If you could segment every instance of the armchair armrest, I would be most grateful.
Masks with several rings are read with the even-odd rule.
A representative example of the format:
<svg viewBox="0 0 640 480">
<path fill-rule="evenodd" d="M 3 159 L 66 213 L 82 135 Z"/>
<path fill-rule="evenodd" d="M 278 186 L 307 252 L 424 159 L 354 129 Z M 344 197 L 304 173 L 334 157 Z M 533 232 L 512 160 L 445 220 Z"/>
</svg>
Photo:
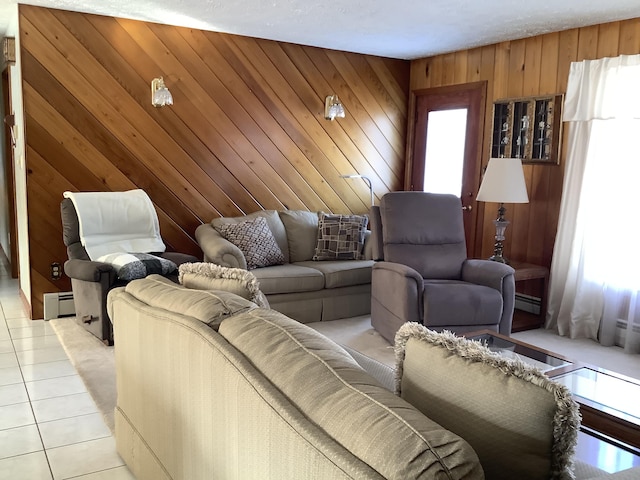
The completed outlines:
<svg viewBox="0 0 640 480">
<path fill-rule="evenodd" d="M 388 310 L 405 321 L 414 321 L 421 322 L 423 317 L 421 298 L 423 294 L 424 280 L 418 272 L 407 265 L 384 261 L 375 263 L 372 268 L 372 296 L 383 306 Z"/>
<path fill-rule="evenodd" d="M 497 290 L 503 292 L 504 279 L 509 276 L 513 276 L 515 270 L 511 267 L 502 263 L 489 260 L 469 259 L 463 263 L 462 270 L 462 280 L 468 282 L 486 286 Z"/>
<path fill-rule="evenodd" d="M 68 259 L 64 265 L 64 271 L 67 276 L 73 279 L 91 282 L 100 282 L 106 273 L 109 277 L 109 284 L 113 284 L 116 278 L 116 273 L 113 267 L 109 263 L 77 259 Z"/>
<path fill-rule="evenodd" d="M 499 323 L 499 333 L 510 336 L 512 323 L 515 300 L 515 270 L 511 267 L 505 264 L 488 260 L 467 260 L 463 263 L 462 272 L 462 279 L 465 281 L 487 286 L 496 289 L 501 293 L 503 300 L 503 311 L 501 319 Z"/>
<path fill-rule="evenodd" d="M 195 236 L 198 243 L 204 254 L 204 261 L 214 263 L 221 266 L 236 268 L 247 269 L 246 259 L 240 249 L 220 235 L 210 224 L 202 224 L 195 230 Z"/>
</svg>

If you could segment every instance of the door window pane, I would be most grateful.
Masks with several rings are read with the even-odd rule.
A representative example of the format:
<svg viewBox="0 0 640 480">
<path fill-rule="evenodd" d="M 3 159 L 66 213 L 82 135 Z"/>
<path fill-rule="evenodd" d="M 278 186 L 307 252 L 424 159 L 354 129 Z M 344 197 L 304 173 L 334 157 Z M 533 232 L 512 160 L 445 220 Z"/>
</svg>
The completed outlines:
<svg viewBox="0 0 640 480">
<path fill-rule="evenodd" d="M 461 193 L 467 118 L 467 108 L 462 109 L 431 111 L 428 115 L 425 161 L 424 191 L 432 193 L 449 193 L 460 197 Z"/>
</svg>

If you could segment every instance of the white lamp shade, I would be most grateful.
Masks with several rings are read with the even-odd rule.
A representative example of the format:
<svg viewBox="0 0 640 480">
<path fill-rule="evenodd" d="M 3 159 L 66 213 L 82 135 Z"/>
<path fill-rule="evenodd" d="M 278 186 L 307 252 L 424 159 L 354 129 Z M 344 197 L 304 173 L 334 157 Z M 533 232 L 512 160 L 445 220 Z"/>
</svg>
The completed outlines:
<svg viewBox="0 0 640 480">
<path fill-rule="evenodd" d="M 480 187 L 477 197 L 478 201 L 502 203 L 529 203 L 521 160 L 516 158 L 491 158 L 489 162 Z"/>
</svg>

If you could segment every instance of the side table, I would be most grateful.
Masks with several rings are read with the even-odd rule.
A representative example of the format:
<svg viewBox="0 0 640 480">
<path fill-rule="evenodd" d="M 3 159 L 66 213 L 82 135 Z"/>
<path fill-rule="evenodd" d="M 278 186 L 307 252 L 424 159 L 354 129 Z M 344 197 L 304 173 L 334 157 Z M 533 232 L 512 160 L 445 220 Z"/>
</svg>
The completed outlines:
<svg viewBox="0 0 640 480">
<path fill-rule="evenodd" d="M 541 300 L 540 309 L 540 313 L 538 316 L 519 310 L 514 312 L 514 317 L 512 327 L 512 332 L 525 330 L 539 328 L 544 324 L 546 315 L 547 305 L 549 270 L 544 266 L 521 262 L 512 261 L 510 265 L 515 271 L 514 278 L 516 283 L 529 280 L 539 280 L 541 289 L 540 296 Z"/>
</svg>

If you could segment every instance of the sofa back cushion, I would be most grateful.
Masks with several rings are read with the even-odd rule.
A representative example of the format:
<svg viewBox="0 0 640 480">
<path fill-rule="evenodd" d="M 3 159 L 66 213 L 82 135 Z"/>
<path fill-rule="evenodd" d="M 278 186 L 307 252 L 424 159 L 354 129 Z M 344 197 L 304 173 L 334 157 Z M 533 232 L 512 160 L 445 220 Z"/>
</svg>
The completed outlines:
<svg viewBox="0 0 640 480">
<path fill-rule="evenodd" d="M 279 212 L 279 216 L 285 227 L 287 236 L 290 259 L 291 263 L 311 260 L 314 254 L 315 250 L 318 232 L 318 217 L 317 213 L 303 210 L 285 210 Z"/>
<path fill-rule="evenodd" d="M 250 301 L 232 293 L 223 291 L 213 291 L 189 289 L 175 283 L 159 275 L 151 275 L 146 278 L 131 281 L 125 286 L 125 291 L 140 301 L 152 307 L 156 307 L 166 311 L 191 317 L 205 323 L 215 330 L 217 330 L 222 320 L 237 313 L 257 308 L 257 305 Z"/>
<path fill-rule="evenodd" d="M 385 478 L 420 478 L 467 479 L 484 478 L 476 455 L 466 442 L 426 417 L 406 402 L 386 389 L 364 371 L 346 351 L 319 333 L 273 310 L 256 309 L 227 318 L 221 324 L 219 333 L 237 349 L 314 424 Z"/>
<path fill-rule="evenodd" d="M 396 334 L 396 392 L 430 418 L 464 438 L 476 450 L 487 479 L 573 479 L 572 458 L 580 422 L 578 407 L 567 388 L 549 379 L 541 371 L 518 360 L 511 360 L 491 351 L 479 343 L 456 336 L 449 332 L 437 333 L 417 323 L 405 323 Z"/>
<path fill-rule="evenodd" d="M 264 217 L 266 220 L 269 228 L 277 244 L 284 256 L 284 263 L 289 263 L 289 251 L 286 231 L 283 222 L 281 221 L 277 211 L 273 210 L 263 210 L 239 217 L 224 217 L 216 218 L 211 221 L 211 225 L 217 230 L 220 225 L 242 223 L 256 218 L 257 217 Z"/>
</svg>

